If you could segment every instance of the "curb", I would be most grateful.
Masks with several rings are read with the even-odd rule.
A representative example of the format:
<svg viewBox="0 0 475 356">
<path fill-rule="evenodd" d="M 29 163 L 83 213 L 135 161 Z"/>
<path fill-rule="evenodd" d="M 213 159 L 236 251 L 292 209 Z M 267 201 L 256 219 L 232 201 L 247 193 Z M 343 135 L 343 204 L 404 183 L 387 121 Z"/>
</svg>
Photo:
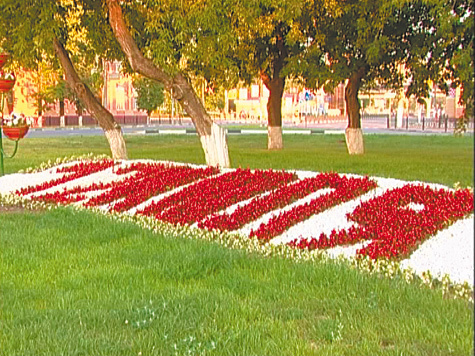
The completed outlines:
<svg viewBox="0 0 475 356">
<path fill-rule="evenodd" d="M 287 130 L 283 129 L 281 133 L 286 134 L 308 135 L 315 134 L 343 134 L 345 130 L 328 130 L 318 129 L 296 130 Z M 197 134 L 196 129 L 147 129 L 141 132 L 147 134 L 184 134 L 188 135 Z M 268 134 L 267 130 L 238 129 L 226 129 L 226 133 L 230 135 L 249 134 L 262 134 L 266 135 Z"/>
</svg>

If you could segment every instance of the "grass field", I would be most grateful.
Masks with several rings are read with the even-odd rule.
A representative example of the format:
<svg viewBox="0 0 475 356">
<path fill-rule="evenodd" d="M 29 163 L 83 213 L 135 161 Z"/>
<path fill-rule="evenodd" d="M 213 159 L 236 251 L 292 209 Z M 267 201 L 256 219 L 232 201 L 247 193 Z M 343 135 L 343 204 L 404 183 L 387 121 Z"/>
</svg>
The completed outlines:
<svg viewBox="0 0 475 356">
<path fill-rule="evenodd" d="M 335 171 L 341 173 L 354 173 L 385 177 L 440 183 L 451 186 L 458 181 L 464 186 L 473 186 L 474 169 L 473 162 L 474 136 L 460 138 L 443 136 L 411 136 L 369 135 L 365 136 L 366 154 L 362 156 L 348 156 L 343 135 L 284 135 L 285 150 L 279 151 L 270 151 L 266 149 L 267 135 L 229 135 L 228 140 L 232 167 L 270 168 L 277 169 L 296 169 L 318 171 Z M 5 173 L 12 173 L 24 168 L 37 165 L 45 160 L 76 154 L 85 154 L 91 152 L 98 154 L 110 154 L 105 137 L 73 137 L 64 138 L 26 139 L 21 142 L 16 158 L 5 160 Z M 204 156 L 197 136 L 171 135 L 149 135 L 145 136 L 126 136 L 129 159 L 146 158 L 204 164 Z M 7 152 L 12 147 L 6 147 Z"/>
<path fill-rule="evenodd" d="M 473 355 L 473 304 L 460 300 L 444 299 L 440 292 L 395 279 L 391 280 L 361 273 L 337 262 L 313 263 L 295 262 L 275 257 L 267 258 L 237 250 L 230 250 L 210 242 L 176 238 L 144 230 L 133 224 L 113 221 L 86 211 L 63 208 L 52 211 L 0 213 L 0 355 L 352 355 Z M 367 153 L 364 157 L 347 157 L 342 136 L 285 136 L 286 149 L 281 152 L 266 152 L 266 136 L 230 136 L 229 143 L 233 165 L 281 169 L 331 170 L 452 184 L 458 181 L 473 186 L 473 138 L 431 137 L 366 137 Z M 98 137 L 21 141 L 18 157 L 5 161 L 6 171 L 11 172 L 60 156 L 92 152 L 108 153 L 105 139 Z M 149 158 L 204 163 L 196 136 L 128 136 L 127 141 L 130 158 Z"/>
</svg>

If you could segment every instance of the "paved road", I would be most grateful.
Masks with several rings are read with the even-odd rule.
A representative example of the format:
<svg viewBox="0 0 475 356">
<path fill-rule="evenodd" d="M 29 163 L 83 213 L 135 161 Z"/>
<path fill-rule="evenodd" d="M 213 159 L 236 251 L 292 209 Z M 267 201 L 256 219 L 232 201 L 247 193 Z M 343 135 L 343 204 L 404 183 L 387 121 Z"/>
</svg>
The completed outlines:
<svg viewBox="0 0 475 356">
<path fill-rule="evenodd" d="M 102 129 L 98 127 L 72 127 L 54 128 L 49 127 L 45 128 L 31 128 L 26 137 L 36 138 L 53 137 L 82 136 L 94 136 L 103 135 Z M 178 125 L 161 124 L 163 125 L 137 126 L 122 126 L 124 134 L 135 135 L 162 134 L 197 134 L 192 124 Z M 284 134 L 343 134 L 347 123 L 336 124 L 322 124 L 309 126 L 305 127 L 304 125 L 288 126 L 283 127 Z M 453 135 L 453 131 L 436 130 L 436 129 L 421 131 L 423 130 L 390 129 L 372 126 L 368 127 L 363 127 L 363 133 L 368 134 L 410 135 Z M 256 129 L 249 129 L 244 126 L 241 130 L 237 124 L 227 130 L 230 135 L 239 134 L 267 134 L 266 128 Z M 468 133 L 473 135 L 472 130 Z"/>
</svg>

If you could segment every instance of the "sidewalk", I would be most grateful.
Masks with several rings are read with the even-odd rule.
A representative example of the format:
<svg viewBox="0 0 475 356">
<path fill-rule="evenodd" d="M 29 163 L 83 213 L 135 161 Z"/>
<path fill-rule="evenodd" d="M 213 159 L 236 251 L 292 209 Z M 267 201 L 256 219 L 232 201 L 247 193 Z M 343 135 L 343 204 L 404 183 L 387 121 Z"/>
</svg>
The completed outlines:
<svg viewBox="0 0 475 356">
<path fill-rule="evenodd" d="M 181 124 L 175 123 L 167 123 L 147 125 L 121 125 L 125 134 L 196 134 L 196 130 L 191 121 L 183 120 Z M 444 128 L 432 128 L 423 130 L 415 128 L 392 128 L 388 129 L 385 122 L 362 122 L 362 129 L 364 134 L 411 135 L 444 135 L 448 136 L 453 135 L 453 128 L 449 128 L 446 133 Z M 344 134 L 347 124 L 346 120 L 337 122 L 312 124 L 296 124 L 288 122 L 283 122 L 283 134 Z M 63 136 L 80 135 L 99 135 L 103 133 L 102 129 L 98 126 L 67 126 L 65 127 L 52 127 L 30 128 L 28 136 L 33 137 Z M 227 128 L 228 134 L 232 135 L 241 134 L 267 134 L 267 127 L 256 124 L 243 124 L 227 122 L 220 122 L 219 124 Z M 473 135 L 473 129 L 468 129 L 465 135 Z"/>
</svg>

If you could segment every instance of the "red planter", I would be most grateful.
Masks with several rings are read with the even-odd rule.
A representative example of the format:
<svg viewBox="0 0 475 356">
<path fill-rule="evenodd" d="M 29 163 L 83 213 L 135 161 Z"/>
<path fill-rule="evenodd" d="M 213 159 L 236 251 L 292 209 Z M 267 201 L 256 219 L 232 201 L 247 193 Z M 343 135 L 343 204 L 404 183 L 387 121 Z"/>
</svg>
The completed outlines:
<svg viewBox="0 0 475 356">
<path fill-rule="evenodd" d="M 5 53 L 0 53 L 0 68 L 2 68 L 6 62 L 9 57 L 9 54 Z"/>
<path fill-rule="evenodd" d="M 29 126 L 25 125 L 26 126 L 16 127 L 2 126 L 3 132 L 5 136 L 12 140 L 16 141 L 24 137 L 27 133 L 29 129 Z"/>
<path fill-rule="evenodd" d="M 7 92 L 12 89 L 15 83 L 16 79 L 0 79 L 0 92 Z"/>
</svg>

